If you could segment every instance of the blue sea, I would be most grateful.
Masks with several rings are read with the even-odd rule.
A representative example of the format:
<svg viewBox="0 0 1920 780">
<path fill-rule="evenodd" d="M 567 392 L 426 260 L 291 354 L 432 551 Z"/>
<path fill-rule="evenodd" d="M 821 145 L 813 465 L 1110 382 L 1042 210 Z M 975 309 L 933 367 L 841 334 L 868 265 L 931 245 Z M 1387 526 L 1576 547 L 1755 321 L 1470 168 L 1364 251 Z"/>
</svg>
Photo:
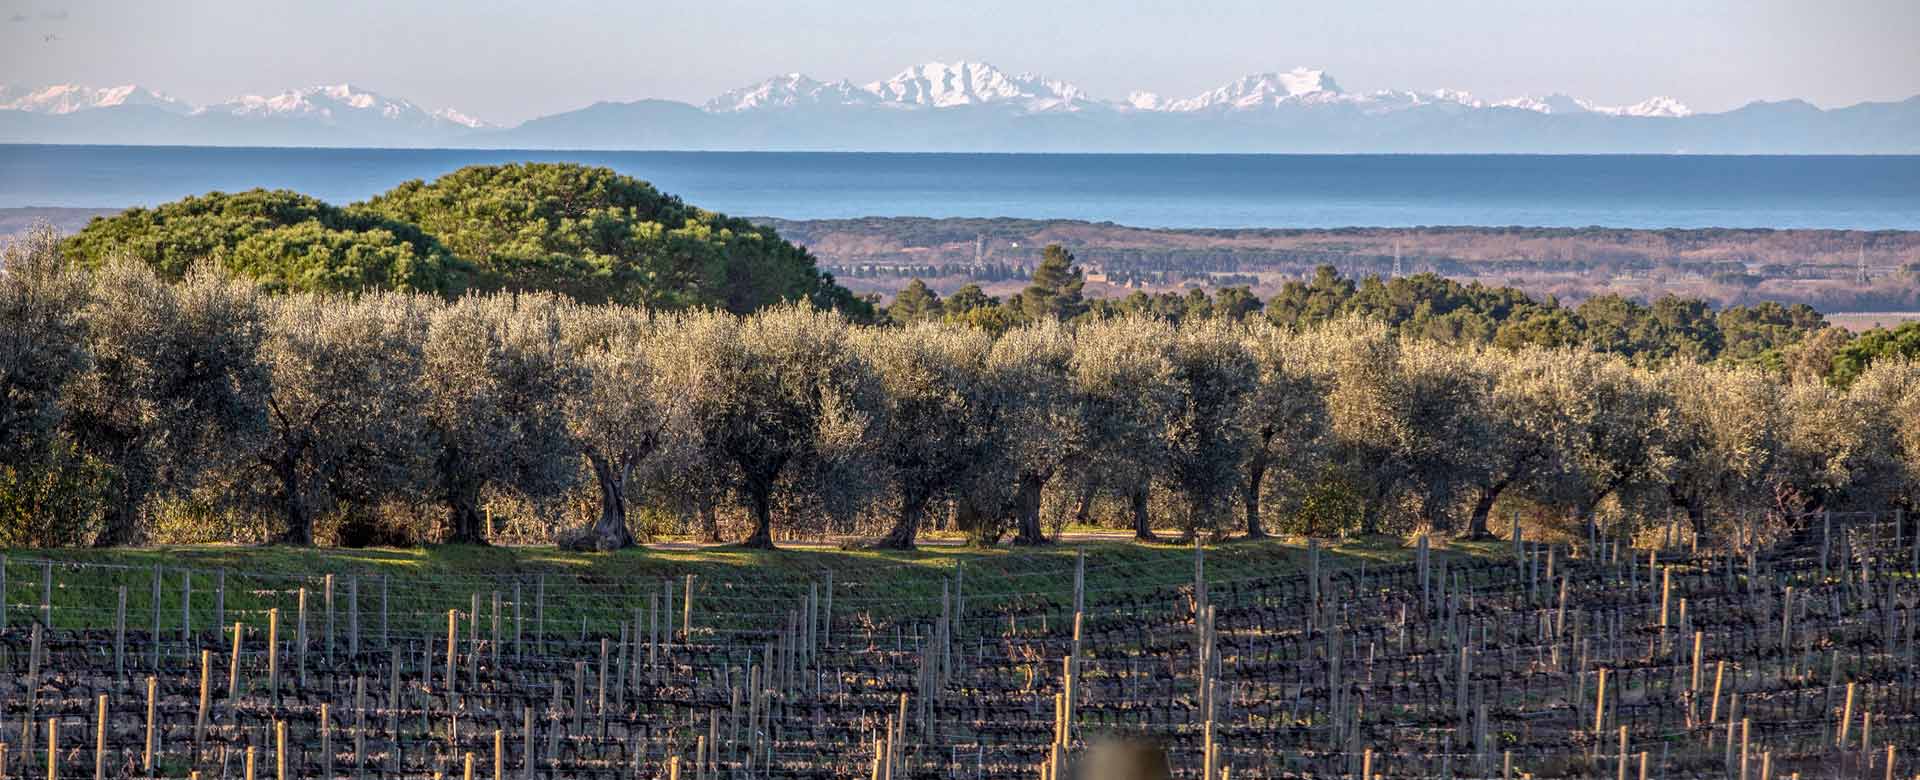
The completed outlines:
<svg viewBox="0 0 1920 780">
<path fill-rule="evenodd" d="M 568 161 L 609 167 L 646 180 L 699 206 L 738 215 L 807 219 L 879 216 L 1067 218 L 1149 227 L 1193 228 L 1397 226 L 1732 227 L 1872 229 L 1920 229 L 1920 156 L 1189 155 L 766 153 L 127 147 L 0 145 L 0 208 L 34 206 L 105 207 L 148 205 L 212 190 L 286 187 L 342 204 L 367 198 L 409 179 L 428 179 L 466 165 L 515 161 Z"/>
</svg>

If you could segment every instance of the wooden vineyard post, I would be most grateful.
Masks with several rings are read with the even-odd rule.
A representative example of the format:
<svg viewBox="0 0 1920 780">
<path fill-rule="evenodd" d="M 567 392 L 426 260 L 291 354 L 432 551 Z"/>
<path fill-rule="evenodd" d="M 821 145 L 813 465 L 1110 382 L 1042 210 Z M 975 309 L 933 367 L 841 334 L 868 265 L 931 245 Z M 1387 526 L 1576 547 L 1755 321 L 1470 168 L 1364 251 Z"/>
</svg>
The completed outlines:
<svg viewBox="0 0 1920 780">
<path fill-rule="evenodd" d="M 357 660 L 360 648 L 360 628 L 359 611 L 358 576 L 349 576 L 347 580 L 347 592 L 348 652 L 349 658 Z"/>
<path fill-rule="evenodd" d="M 380 642 L 383 647 L 389 646 L 389 576 L 382 574 L 381 579 L 381 597 Z"/>
<path fill-rule="evenodd" d="M 685 576 L 681 627 L 682 644 L 690 644 L 692 637 L 692 622 L 693 596 L 695 575 L 689 574 Z"/>
<path fill-rule="evenodd" d="M 330 703 L 322 701 L 319 707 L 319 723 L 322 776 L 331 780 L 334 776 L 334 768 L 335 756 L 332 739 L 333 733 Z"/>
<path fill-rule="evenodd" d="M 252 745 L 248 745 L 245 751 L 243 772 L 245 780 L 256 780 L 257 748 Z"/>
<path fill-rule="evenodd" d="M 156 717 L 157 677 L 150 676 L 146 678 L 146 702 L 143 753 L 143 770 L 150 775 L 153 773 L 154 755 L 156 744 Z"/>
<path fill-rule="evenodd" d="M 192 640 L 192 613 L 191 609 L 192 595 L 192 571 L 188 569 L 182 569 L 182 627 L 181 634 L 182 642 L 190 644 Z"/>
<path fill-rule="evenodd" d="M 1848 741 L 1849 735 L 1849 729 L 1852 717 L 1856 683 L 1850 682 L 1846 685 L 1844 704 L 1838 726 L 1837 746 L 1844 749 Z"/>
<path fill-rule="evenodd" d="M 201 654 L 201 662 L 196 715 L 194 731 L 194 762 L 198 763 L 202 758 L 207 729 L 210 703 L 211 650 L 202 649 Z"/>
<path fill-rule="evenodd" d="M 230 707 L 236 704 L 239 694 L 239 678 L 240 662 L 244 624 L 237 621 L 233 626 L 232 643 L 232 649 L 230 657 L 228 680 L 229 693 L 228 698 Z"/>
<path fill-rule="evenodd" d="M 1602 732 L 1605 721 L 1605 706 L 1608 669 L 1603 667 L 1598 670 L 1598 683 L 1596 689 L 1596 695 L 1593 732 L 1597 736 Z"/>
<path fill-rule="evenodd" d="M 297 590 L 297 615 L 295 636 L 297 645 L 295 652 L 296 668 L 295 678 L 303 689 L 308 684 L 307 671 L 307 649 L 309 644 L 307 635 L 308 589 L 303 586 Z"/>
<path fill-rule="evenodd" d="M 1616 780 L 1627 780 L 1628 752 L 1628 729 L 1625 725 L 1618 727 L 1618 747 Z"/>
<path fill-rule="evenodd" d="M 125 586 L 118 586 L 117 591 L 118 598 L 115 616 L 115 625 L 114 654 L 116 683 L 124 682 L 125 674 L 125 641 L 127 598 L 127 591 Z"/>
<path fill-rule="evenodd" d="M 106 737 L 108 725 L 108 698 L 104 693 L 97 697 L 97 707 L 94 752 L 94 774 L 95 780 L 106 780 Z M 49 749 L 54 750 L 58 748 L 50 742 Z M 150 763 L 148 769 L 150 774 Z"/>
<path fill-rule="evenodd" d="M 322 604 L 324 612 L 324 621 L 323 657 L 330 665 L 333 661 L 335 650 L 335 611 L 334 596 L 335 576 L 331 573 L 324 574 L 323 585 Z"/>
<path fill-rule="evenodd" d="M 150 645 L 150 669 L 158 670 L 160 662 L 162 615 L 161 607 L 162 569 L 161 565 L 157 563 L 153 566 L 150 599 L 150 608 L 152 627 L 149 637 Z"/>
<path fill-rule="evenodd" d="M 277 710 L 279 703 L 278 674 L 279 648 L 277 641 L 279 614 L 278 608 L 269 608 L 268 613 L 268 635 L 267 650 L 269 693 L 272 704 Z"/>
<path fill-rule="evenodd" d="M 47 780 L 58 780 L 59 774 L 59 762 L 58 717 L 49 717 L 46 722 L 47 726 Z"/>
<path fill-rule="evenodd" d="M 496 728 L 493 733 L 493 767 L 492 776 L 493 780 L 505 780 L 504 731 Z"/>
<path fill-rule="evenodd" d="M 287 780 L 287 755 L 286 722 L 282 720 L 275 720 L 274 725 L 275 757 L 276 761 L 276 780 Z"/>
<path fill-rule="evenodd" d="M 1750 727 L 1750 718 L 1742 718 L 1740 726 L 1739 771 L 1738 780 L 1748 780 L 1749 768 L 1749 749 Z"/>
<path fill-rule="evenodd" d="M 457 645 L 458 611 L 450 608 L 447 612 L 446 669 L 445 677 L 443 682 L 446 695 L 451 697 L 455 690 L 455 682 L 457 674 Z M 452 701 L 449 697 L 449 707 Z"/>
</svg>

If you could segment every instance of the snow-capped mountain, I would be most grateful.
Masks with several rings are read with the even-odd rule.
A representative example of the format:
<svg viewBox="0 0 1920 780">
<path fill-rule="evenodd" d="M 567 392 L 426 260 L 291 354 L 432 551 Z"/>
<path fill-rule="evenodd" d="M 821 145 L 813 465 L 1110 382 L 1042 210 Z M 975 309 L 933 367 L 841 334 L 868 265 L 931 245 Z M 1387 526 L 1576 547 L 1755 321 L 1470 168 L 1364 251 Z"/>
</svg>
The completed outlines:
<svg viewBox="0 0 1920 780">
<path fill-rule="evenodd" d="M 1164 103 L 1160 110 L 1180 112 L 1219 110 L 1249 110 L 1275 107 L 1285 103 L 1317 103 L 1334 102 L 1345 97 L 1337 83 L 1321 69 L 1296 68 L 1286 72 L 1271 72 L 1249 75 L 1192 98 Z"/>
<path fill-rule="evenodd" d="M 764 109 L 789 109 L 822 106 L 868 106 L 879 102 L 878 96 L 845 80 L 830 83 L 819 81 L 796 72 L 770 78 L 757 84 L 730 90 L 708 101 L 703 107 L 709 112 L 731 112 Z"/>
<path fill-rule="evenodd" d="M 133 84 L 100 88 L 71 84 L 60 84 L 35 89 L 0 84 L 0 110 L 13 110 L 45 114 L 65 114 L 92 109 L 120 106 L 148 106 L 174 113 L 189 113 L 193 107 L 161 93 Z"/>
<path fill-rule="evenodd" d="M 453 125 L 469 128 L 486 127 L 484 123 L 452 109 L 429 111 L 405 100 L 391 98 L 344 83 L 337 85 L 312 87 L 290 90 L 272 96 L 246 95 L 200 109 L 196 113 L 221 114 L 249 118 L 303 119 L 332 124 L 383 122 L 420 128 Z"/>
<path fill-rule="evenodd" d="M 979 61 L 924 62 L 877 81 L 823 80 L 792 72 L 727 92 L 698 105 L 668 100 L 602 102 L 503 128 L 449 108 L 434 109 L 346 84 L 244 96 L 198 108 L 142 87 L 0 87 L 0 143 L 601 149 L 1057 152 L 1538 153 L 1920 154 L 1920 98 L 1824 109 L 1799 101 L 1755 105 L 1704 115 L 1667 96 L 1628 105 L 1604 105 L 1562 94 L 1489 100 L 1451 89 L 1347 89 L 1323 69 L 1301 68 L 1255 73 L 1183 99 L 1137 90 L 1120 99 L 1097 98 L 1070 82 L 1028 74 L 1015 75 Z"/>
<path fill-rule="evenodd" d="M 1078 110 L 1096 104 L 1080 88 L 1067 82 L 1048 79 L 1032 74 L 1010 75 L 987 63 L 962 61 L 952 63 L 930 62 L 908 68 L 889 79 L 866 84 L 863 88 L 886 102 L 937 108 L 991 104 L 1011 105 L 1032 112 L 1063 110 Z"/>
<path fill-rule="evenodd" d="M 1517 108 L 1544 114 L 1572 115 L 1589 113 L 1625 117 L 1648 117 L 1677 118 L 1689 116 L 1694 113 L 1688 106 L 1671 97 L 1658 96 L 1627 106 L 1600 106 L 1589 101 L 1555 93 L 1542 98 L 1522 97 L 1498 102 L 1492 105 L 1499 107 Z"/>
</svg>

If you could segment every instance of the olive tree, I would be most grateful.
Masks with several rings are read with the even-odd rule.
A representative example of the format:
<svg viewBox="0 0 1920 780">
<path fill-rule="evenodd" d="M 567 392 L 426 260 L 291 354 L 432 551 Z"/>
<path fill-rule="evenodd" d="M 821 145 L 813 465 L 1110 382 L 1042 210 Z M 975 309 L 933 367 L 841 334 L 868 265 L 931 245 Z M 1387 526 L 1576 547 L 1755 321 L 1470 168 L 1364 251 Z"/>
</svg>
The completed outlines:
<svg viewBox="0 0 1920 780">
<path fill-rule="evenodd" d="M 576 448 L 569 431 L 566 405 L 583 385 L 580 361 L 573 360 L 562 338 L 562 322 L 573 306 L 558 296 L 497 294 L 465 297 L 429 314 L 422 360 L 423 417 L 434 451 L 431 493 L 450 510 L 448 542 L 486 544 L 487 538 L 481 503 L 485 490 L 498 489 L 537 499 L 558 494 L 573 482 Z"/>
<path fill-rule="evenodd" d="M 878 382 L 881 425 L 873 436 L 876 458 L 895 492 L 900 512 L 891 529 L 874 545 L 892 549 L 911 549 L 929 504 L 937 497 L 951 493 L 963 477 L 989 456 L 998 408 L 987 380 L 987 364 L 992 345 L 990 337 L 979 329 L 945 324 L 924 323 L 900 329 L 863 329 L 852 341 Z"/>
<path fill-rule="evenodd" d="M 573 549 L 610 550 L 633 546 L 635 541 L 628 523 L 629 480 L 637 469 L 659 450 L 677 422 L 680 397 L 666 386 L 661 342 L 678 336 L 684 324 L 676 321 L 656 321 L 638 310 L 613 306 L 578 308 L 565 318 L 563 339 L 570 345 L 570 360 L 578 374 L 579 387 L 564 397 L 567 425 L 585 458 L 599 492 L 601 510 L 596 521 L 586 528 L 561 536 L 560 545 Z"/>
<path fill-rule="evenodd" d="M 86 276 L 65 266 L 58 253 L 58 232 L 43 224 L 8 242 L 0 253 L 0 402 L 0 463 L 15 467 L 36 454 L 47 439 L 55 435 L 62 419 L 61 395 L 67 382 L 86 368 L 89 362 L 81 313 L 88 297 Z"/>
<path fill-rule="evenodd" d="M 272 300 L 262 358 L 269 382 L 267 422 L 251 453 L 263 500 L 279 514 L 282 526 L 276 539 L 287 544 L 312 545 L 317 517 L 344 504 L 366 504 L 408 493 L 422 483 L 418 475 L 430 452 L 418 421 L 422 406 L 421 359 L 430 299 L 403 294 L 380 293 L 349 300 L 302 293 Z"/>
<path fill-rule="evenodd" d="M 0 246 L 0 546 L 71 544 L 83 541 L 99 493 L 97 480 L 63 431 L 62 396 L 68 384 L 88 366 L 81 312 L 86 302 L 87 284 L 84 276 L 64 265 L 57 253 L 58 234 L 49 226 L 39 226 Z"/>
<path fill-rule="evenodd" d="M 1468 443 L 1478 436 L 1477 395 L 1484 392 L 1485 379 L 1458 350 L 1420 340 L 1401 340 L 1388 336 L 1382 327 L 1368 323 L 1345 322 L 1332 325 L 1326 349 L 1333 364 L 1334 382 L 1328 400 L 1336 459 L 1353 483 L 1363 503 L 1359 531 L 1363 534 L 1380 533 L 1382 520 L 1413 491 L 1418 491 L 1423 521 L 1441 530 L 1450 526 L 1447 506 L 1463 478 L 1463 469 L 1475 456 Z"/>
<path fill-rule="evenodd" d="M 1180 325 L 1172 344 L 1174 407 L 1164 421 L 1167 452 L 1165 472 L 1169 481 L 1187 499 L 1189 536 L 1220 525 L 1215 521 L 1227 511 L 1241 484 L 1241 468 L 1254 444 L 1254 433 L 1244 424 L 1260 382 L 1261 366 L 1257 364 L 1237 323 L 1221 318 L 1202 318 Z"/>
<path fill-rule="evenodd" d="M 1877 508 L 1892 506 L 1920 507 L 1920 365 L 1904 359 L 1887 359 L 1874 362 L 1848 389 L 1847 401 L 1856 408 L 1862 425 L 1868 433 L 1855 480 L 1849 492 L 1855 505 Z"/>
<path fill-rule="evenodd" d="M 84 449 L 108 468 L 111 477 L 103 527 L 93 542 L 99 547 L 137 543 L 145 532 L 139 517 L 150 496 L 163 489 L 183 490 L 234 452 L 227 442 L 254 438 L 265 424 L 266 383 L 258 359 L 265 332 L 265 315 L 259 294 L 250 284 L 230 280 L 222 271 L 208 267 L 195 268 L 178 285 L 164 282 L 144 264 L 124 259 L 108 263 L 94 273 L 90 300 L 85 311 L 90 367 L 75 379 L 68 393 L 68 427 Z"/>
<path fill-rule="evenodd" d="M 1165 322 L 1136 315 L 1084 324 L 1077 335 L 1071 362 L 1071 383 L 1089 464 L 1106 484 L 1125 486 L 1136 539 L 1156 541 L 1148 509 L 1153 478 L 1163 473 L 1170 459 L 1169 423 L 1182 409 L 1178 372 L 1172 353 L 1175 334 Z"/>
<path fill-rule="evenodd" d="M 1472 470 L 1474 494 L 1465 532 L 1470 539 L 1490 537 L 1489 522 L 1492 510 L 1502 496 L 1515 489 L 1535 495 L 1551 494 L 1567 475 L 1577 431 L 1577 418 L 1586 408 L 1581 400 L 1588 380 L 1608 358 L 1588 352 L 1526 348 L 1510 352 L 1490 351 L 1480 355 L 1492 377 L 1491 392 L 1484 396 L 1485 425 L 1478 430 L 1483 437 L 1472 446 L 1480 457 Z"/>
<path fill-rule="evenodd" d="M 1636 369 L 1617 359 L 1606 359 L 1583 368 L 1583 390 L 1575 397 L 1570 416 L 1574 424 L 1567 471 L 1555 494 L 1591 536 L 1599 531 L 1594 515 L 1606 500 L 1631 504 L 1635 498 L 1657 490 L 1666 480 L 1671 460 L 1664 445 L 1668 437 L 1672 414 L 1665 396 L 1645 372 Z"/>
<path fill-rule="evenodd" d="M 1261 517 L 1263 492 L 1270 470 L 1304 474 L 1313 470 L 1324 453 L 1328 418 L 1324 396 L 1332 382 L 1325 365 L 1314 353 L 1314 341 L 1262 321 L 1252 324 L 1245 341 L 1256 371 L 1254 388 L 1242 409 L 1244 419 L 1238 423 L 1249 435 L 1241 486 L 1246 535 L 1251 538 L 1262 538 L 1267 535 Z"/>
<path fill-rule="evenodd" d="M 1779 384 L 1760 370 L 1684 364 L 1664 370 L 1657 378 L 1671 405 L 1671 425 L 1662 448 L 1672 460 L 1667 486 L 1671 503 L 1686 512 L 1697 535 L 1707 535 L 1709 513 L 1716 509 L 1744 514 L 1773 506 L 1772 477 L 1781 453 Z"/>
<path fill-rule="evenodd" d="M 840 314 L 799 306 L 778 306 L 738 320 L 715 315 L 693 317 L 676 363 L 685 371 L 681 379 L 670 384 L 677 403 L 684 403 L 689 435 L 727 460 L 753 520 L 753 530 L 741 545 L 751 548 L 772 548 L 772 514 L 777 492 L 785 486 L 806 485 L 813 493 L 806 497 L 828 506 L 847 506 L 870 488 L 856 468 L 877 432 L 874 417 L 880 410 L 878 384 L 849 341 L 849 326 Z"/>
<path fill-rule="evenodd" d="M 1070 329 L 1051 319 L 1010 330 L 994 342 L 987 360 L 986 381 L 990 395 L 985 416 L 989 458 L 966 476 L 960 490 L 957 515 L 979 541 L 998 539 L 998 521 L 1012 519 L 1016 545 L 1038 545 L 1048 543 L 1041 522 L 1043 490 L 1060 470 L 1085 459 L 1085 428 L 1071 384 L 1075 337 Z"/>
</svg>

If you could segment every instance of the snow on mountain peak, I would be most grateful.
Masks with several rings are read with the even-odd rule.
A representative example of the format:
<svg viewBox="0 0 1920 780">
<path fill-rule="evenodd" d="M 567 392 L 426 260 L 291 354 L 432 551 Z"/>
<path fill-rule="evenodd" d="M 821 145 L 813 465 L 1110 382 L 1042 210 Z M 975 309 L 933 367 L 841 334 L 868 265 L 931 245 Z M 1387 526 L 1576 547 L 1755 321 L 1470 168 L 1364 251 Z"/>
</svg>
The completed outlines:
<svg viewBox="0 0 1920 780">
<path fill-rule="evenodd" d="M 988 63 L 960 61 L 952 63 L 931 62 L 913 66 L 886 80 L 869 83 L 861 88 L 883 101 L 938 108 L 984 104 L 1017 104 L 1031 111 L 1076 110 L 1095 103 L 1081 89 L 1067 82 L 1046 79 L 1033 74 L 1010 75 Z"/>
<path fill-rule="evenodd" d="M 1128 106 L 1136 110 L 1149 111 L 1163 110 L 1166 100 L 1156 93 L 1144 91 L 1134 91 L 1129 93 L 1125 101 Z"/>
<path fill-rule="evenodd" d="M 708 101 L 703 108 L 711 112 L 733 112 L 759 109 L 790 108 L 824 105 L 867 105 L 878 101 L 872 93 L 855 86 L 845 80 L 829 83 L 816 80 L 800 73 L 795 72 L 773 77 L 757 84 L 730 90 Z"/>
<path fill-rule="evenodd" d="M 1655 96 L 1629 106 L 1598 110 L 1620 116 L 1676 118 L 1688 116 L 1693 113 L 1689 107 L 1674 98 L 1665 96 Z"/>
<path fill-rule="evenodd" d="M 488 127 L 492 125 L 451 108 L 429 111 L 403 99 L 390 98 L 348 83 L 322 85 L 290 90 L 273 95 L 243 95 L 218 104 L 197 109 L 196 113 L 226 114 L 246 118 L 310 119 L 333 123 L 351 122 L 390 121 L 421 127 L 452 125 L 470 128 Z"/>
<path fill-rule="evenodd" d="M 1628 117 L 1656 117 L 1673 118 L 1689 116 L 1693 113 L 1691 109 L 1674 98 L 1662 96 L 1654 97 L 1629 106 L 1600 106 L 1590 101 L 1556 93 L 1542 98 L 1526 96 L 1498 102 L 1495 106 L 1521 109 L 1549 115 L 1574 115 L 1588 113 Z"/>
<path fill-rule="evenodd" d="M 1337 83 L 1322 70 L 1302 67 L 1283 72 L 1267 72 L 1246 76 L 1196 97 L 1164 104 L 1164 111 L 1193 111 L 1213 109 L 1227 109 L 1242 110 L 1271 107 L 1284 102 L 1329 102 L 1343 95 Z"/>
<path fill-rule="evenodd" d="M 175 113 L 187 113 L 191 107 L 169 96 L 132 84 L 101 88 L 72 84 L 59 84 L 36 89 L 0 85 L 0 110 L 14 110 L 47 114 L 67 114 L 90 109 L 120 106 L 147 106 Z"/>
</svg>

